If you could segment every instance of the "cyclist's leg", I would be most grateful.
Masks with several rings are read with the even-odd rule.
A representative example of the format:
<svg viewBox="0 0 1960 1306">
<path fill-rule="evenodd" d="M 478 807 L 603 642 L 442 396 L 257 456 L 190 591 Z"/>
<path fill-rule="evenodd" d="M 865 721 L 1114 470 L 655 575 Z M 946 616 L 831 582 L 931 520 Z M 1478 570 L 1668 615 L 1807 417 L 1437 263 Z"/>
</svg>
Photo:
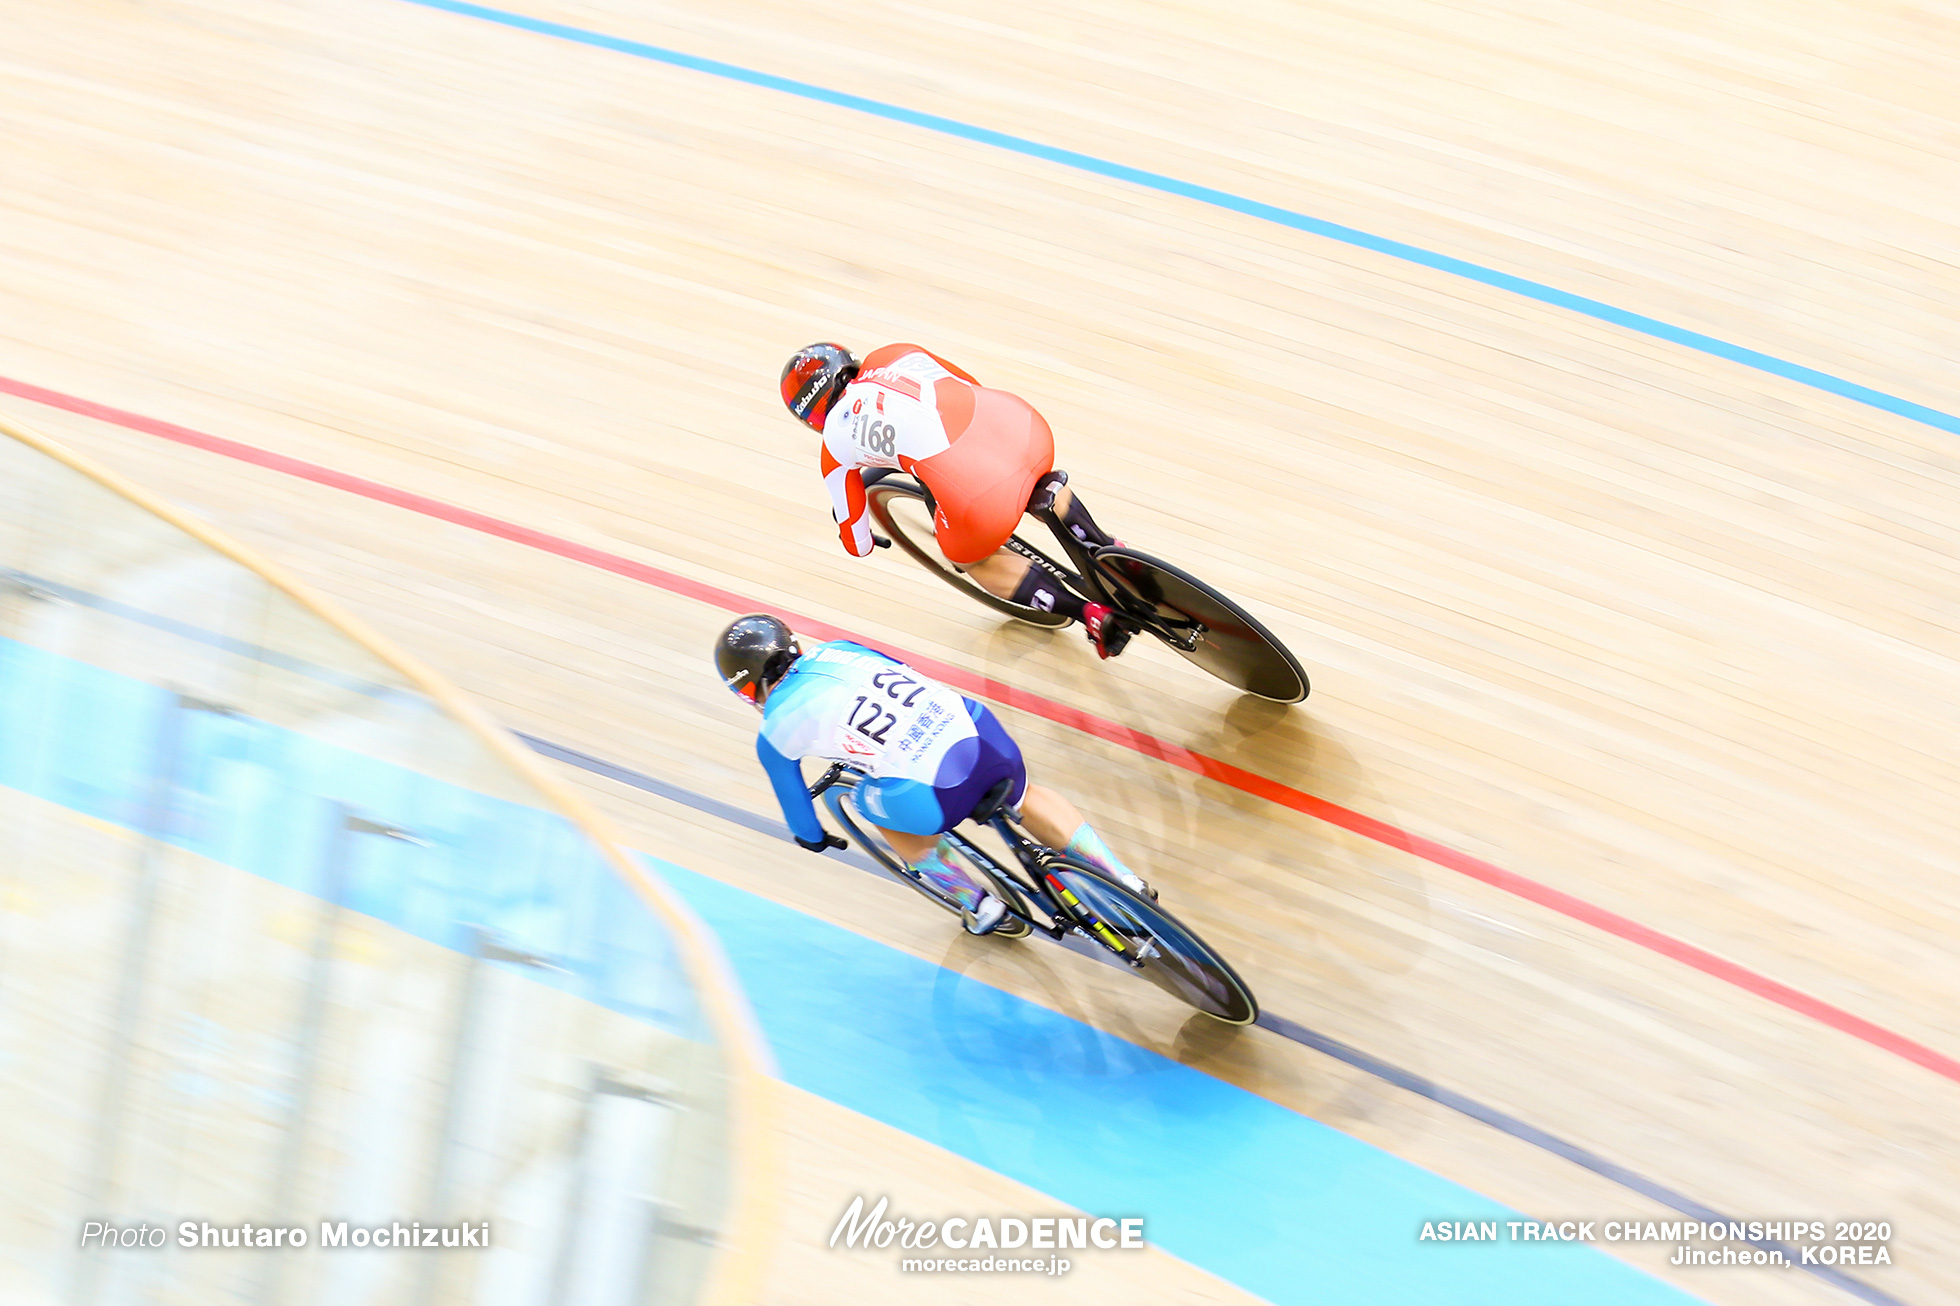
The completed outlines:
<svg viewBox="0 0 1960 1306">
<path fill-rule="evenodd" d="M 1080 542 L 1094 546 L 1105 546 L 1120 543 L 1101 529 L 1077 496 L 1065 485 L 1058 490 L 1054 506 L 1055 513 L 1067 530 Z"/>
<path fill-rule="evenodd" d="M 1052 790 L 1031 783 L 1020 811 L 1021 822 L 1040 843 L 1074 854 L 1138 892 L 1156 898 L 1155 892 L 1117 857 L 1071 802 Z"/>
<path fill-rule="evenodd" d="M 1081 813 L 1063 796 L 1043 786 L 1030 784 L 1020 810 L 1021 822 L 1035 839 L 1053 848 L 1065 849 L 1076 830 L 1087 825 Z"/>
<path fill-rule="evenodd" d="M 998 597 L 1023 606 L 1057 613 L 1086 625 L 1091 614 L 1099 616 L 1107 611 L 1100 605 L 1089 603 L 1044 569 L 1012 550 L 1004 549 L 982 562 L 964 569 L 968 577 Z"/>
<path fill-rule="evenodd" d="M 1009 793 L 1007 807 L 1018 812 L 1020 821 L 1035 838 L 1048 846 L 1075 854 L 1141 892 L 1148 893 L 1150 888 L 1112 853 L 1074 805 L 1055 791 L 1029 783 L 1019 747 L 989 709 L 969 698 L 964 701 L 976 727 L 978 748 L 1001 761 L 991 768 L 975 767 L 976 777 L 969 789 L 952 796 L 946 810 L 969 814 L 983 792 L 1011 774 L 1017 782 Z"/>
<path fill-rule="evenodd" d="M 1083 544 L 1100 547 L 1121 543 L 1099 527 L 1081 500 L 1067 484 L 1055 487 L 1052 509 L 1055 522 L 1048 522 L 1051 533 L 1066 543 L 1067 536 Z"/>
<path fill-rule="evenodd" d="M 913 470 L 935 499 L 935 534 L 941 553 L 991 593 L 1015 603 L 1056 612 L 1080 622 L 1102 658 L 1120 650 L 1122 641 L 1106 623 L 1112 612 L 1101 604 L 1085 602 L 1038 567 L 1003 548 L 1021 520 L 1034 489 L 1053 469 L 1053 437 L 1041 416 L 1014 395 L 982 389 L 975 392 L 976 405 L 971 422 L 947 450 L 913 464 Z M 1067 522 L 1081 521 L 1106 543 L 1072 495 L 1066 497 Z"/>
<path fill-rule="evenodd" d="M 939 835 L 919 835 L 895 830 L 873 823 L 873 827 L 892 848 L 901 861 L 909 865 L 922 860 L 934 853 L 941 839 Z"/>
<path fill-rule="evenodd" d="M 1022 581 L 1032 566 L 1028 559 L 1009 549 L 1003 548 L 979 562 L 965 566 L 961 569 L 971 579 L 997 597 L 1014 601 Z"/>
<path fill-rule="evenodd" d="M 945 804 L 945 792 L 918 781 L 898 778 L 873 778 L 860 783 L 853 797 L 860 813 L 877 829 L 908 868 L 970 913 L 981 914 L 988 891 L 966 871 L 943 834 L 972 810 L 973 798 L 957 811 Z M 997 910 L 989 923 L 1000 918 Z"/>
<path fill-rule="evenodd" d="M 1123 651 L 1133 631 L 1112 620 L 1114 612 L 1104 604 L 1082 599 L 1060 583 L 1043 568 L 1029 563 L 1015 573 L 1018 577 L 1015 591 L 1009 597 L 1012 602 L 1063 613 L 1081 624 L 1100 657 L 1106 659 Z M 1052 514 L 1044 510 L 1042 521 L 1065 547 L 1078 543 L 1100 546 L 1119 543 L 1100 530 L 1076 496 L 1063 484 L 1053 486 Z M 1042 498 L 1053 479 L 1043 479 L 1034 495 Z"/>
<path fill-rule="evenodd" d="M 908 861 L 934 848 L 940 834 L 954 823 L 946 820 L 933 786 L 911 779 L 888 777 L 868 777 L 860 782 L 853 794 L 853 803 L 859 813 L 883 835 L 901 857 Z"/>
</svg>

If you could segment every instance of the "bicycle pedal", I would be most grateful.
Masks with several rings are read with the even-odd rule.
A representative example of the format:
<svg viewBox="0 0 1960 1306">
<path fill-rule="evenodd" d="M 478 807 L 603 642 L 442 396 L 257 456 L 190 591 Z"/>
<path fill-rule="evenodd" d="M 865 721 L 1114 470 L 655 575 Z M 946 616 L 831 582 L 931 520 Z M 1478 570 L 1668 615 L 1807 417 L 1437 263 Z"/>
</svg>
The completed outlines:
<svg viewBox="0 0 1960 1306">
<path fill-rule="evenodd" d="M 1002 903 L 1001 911 L 993 917 L 991 922 L 983 926 L 973 910 L 969 909 L 962 909 L 961 914 L 962 925 L 968 934 L 978 937 L 983 937 L 996 933 L 1015 920 Z"/>
<path fill-rule="evenodd" d="M 978 936 L 1011 940 L 1026 937 L 1032 933 L 1032 926 L 1027 921 L 1011 911 L 1003 915 L 993 928 Z M 962 914 L 962 926 L 967 925 L 970 919 L 969 915 Z"/>
</svg>

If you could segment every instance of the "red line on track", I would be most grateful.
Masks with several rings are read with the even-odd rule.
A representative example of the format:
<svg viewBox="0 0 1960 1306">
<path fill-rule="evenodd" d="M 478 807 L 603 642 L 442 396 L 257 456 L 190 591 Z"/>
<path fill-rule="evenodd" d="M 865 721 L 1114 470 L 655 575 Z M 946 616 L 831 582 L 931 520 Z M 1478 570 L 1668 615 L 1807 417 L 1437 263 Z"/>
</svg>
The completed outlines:
<svg viewBox="0 0 1960 1306">
<path fill-rule="evenodd" d="M 1662 955 L 1924 1067 L 1960 1083 L 1960 1061 L 1713 953 L 1579 898 L 1340 805 L 1134 729 L 955 666 L 886 646 L 884 650 L 950 685 L 1136 751 L 1441 866 Z M 733 612 L 754 611 L 756 602 L 734 592 L 550 534 L 330 468 L 1 376 L 0 392 L 363 496 L 604 570 Z M 797 628 L 825 639 L 849 638 L 878 646 L 840 627 L 784 611 Z"/>
</svg>

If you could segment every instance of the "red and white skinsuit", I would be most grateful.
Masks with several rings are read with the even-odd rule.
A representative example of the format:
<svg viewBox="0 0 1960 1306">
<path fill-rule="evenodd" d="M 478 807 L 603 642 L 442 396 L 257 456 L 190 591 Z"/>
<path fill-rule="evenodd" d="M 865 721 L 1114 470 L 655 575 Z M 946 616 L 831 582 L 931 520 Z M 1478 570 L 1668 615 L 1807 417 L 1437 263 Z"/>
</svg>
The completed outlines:
<svg viewBox="0 0 1960 1306">
<path fill-rule="evenodd" d="M 936 500 L 935 532 L 940 549 L 949 560 L 962 565 L 977 563 L 999 550 L 1014 531 L 1037 482 L 1053 468 L 1053 435 L 1042 416 L 1016 395 L 980 386 L 970 375 L 916 345 L 892 343 L 865 356 L 859 374 L 834 402 L 824 425 L 821 466 L 844 548 L 860 558 L 873 550 L 861 469 L 893 467 L 917 476 Z"/>
</svg>

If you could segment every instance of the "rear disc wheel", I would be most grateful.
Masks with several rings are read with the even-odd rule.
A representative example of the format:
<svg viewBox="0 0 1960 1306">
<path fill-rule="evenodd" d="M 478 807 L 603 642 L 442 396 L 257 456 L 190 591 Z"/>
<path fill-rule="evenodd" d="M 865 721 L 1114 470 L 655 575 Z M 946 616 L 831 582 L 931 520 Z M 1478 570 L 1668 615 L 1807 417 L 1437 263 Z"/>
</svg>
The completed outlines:
<svg viewBox="0 0 1960 1306">
<path fill-rule="evenodd" d="M 1161 560 L 1121 545 L 1097 550 L 1095 564 L 1098 576 L 1128 614 L 1179 654 L 1221 680 L 1245 692 L 1283 703 L 1300 702 L 1309 695 L 1309 679 L 1297 660 L 1264 625 L 1229 598 L 1193 576 Z"/>
</svg>

